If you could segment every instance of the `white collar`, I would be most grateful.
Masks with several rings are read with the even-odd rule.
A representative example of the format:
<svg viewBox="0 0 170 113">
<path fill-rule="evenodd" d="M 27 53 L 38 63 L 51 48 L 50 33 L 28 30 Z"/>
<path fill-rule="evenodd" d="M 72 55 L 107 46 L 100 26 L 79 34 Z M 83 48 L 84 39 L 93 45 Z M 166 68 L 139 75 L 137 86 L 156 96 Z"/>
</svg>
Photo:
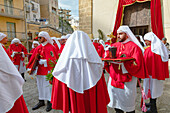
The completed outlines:
<svg viewBox="0 0 170 113">
<path fill-rule="evenodd" d="M 128 37 L 124 42 L 120 42 L 123 44 L 127 43 L 127 42 L 131 41 Z"/>
<path fill-rule="evenodd" d="M 42 43 L 42 46 L 44 46 L 49 42 L 47 41 L 46 41 Z"/>
</svg>

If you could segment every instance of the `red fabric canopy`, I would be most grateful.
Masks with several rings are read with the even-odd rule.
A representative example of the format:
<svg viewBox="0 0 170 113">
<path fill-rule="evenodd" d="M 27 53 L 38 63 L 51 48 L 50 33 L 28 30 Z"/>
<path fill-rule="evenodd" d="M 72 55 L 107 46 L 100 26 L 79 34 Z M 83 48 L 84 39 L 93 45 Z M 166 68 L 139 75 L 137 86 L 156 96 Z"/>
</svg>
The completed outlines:
<svg viewBox="0 0 170 113">
<path fill-rule="evenodd" d="M 150 7 L 151 13 L 151 22 L 152 32 L 155 34 L 161 39 L 164 37 L 163 29 L 162 20 L 161 3 L 161 1 L 159 0 L 119 0 L 118 8 L 115 22 L 113 33 L 114 36 L 117 36 L 117 30 L 122 24 L 123 17 L 122 14 L 123 16 L 124 7 L 127 6 L 134 4 L 136 2 L 144 2 L 151 1 Z M 116 38 L 113 38 L 112 41 L 113 43 L 116 42 Z"/>
</svg>

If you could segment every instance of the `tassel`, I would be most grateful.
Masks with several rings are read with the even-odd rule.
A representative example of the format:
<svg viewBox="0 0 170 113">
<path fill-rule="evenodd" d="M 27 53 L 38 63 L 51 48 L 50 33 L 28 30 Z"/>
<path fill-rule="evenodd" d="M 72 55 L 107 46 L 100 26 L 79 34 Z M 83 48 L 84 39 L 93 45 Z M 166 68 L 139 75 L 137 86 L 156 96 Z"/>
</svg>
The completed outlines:
<svg viewBox="0 0 170 113">
<path fill-rule="evenodd" d="M 148 91 L 147 97 L 150 98 L 151 98 L 151 92 L 149 88 Z"/>
<path fill-rule="evenodd" d="M 142 110 L 144 112 L 146 112 L 147 111 L 145 103 L 143 103 Z"/>
<path fill-rule="evenodd" d="M 121 66 L 121 64 L 119 64 L 118 70 L 120 70 Z"/>
</svg>

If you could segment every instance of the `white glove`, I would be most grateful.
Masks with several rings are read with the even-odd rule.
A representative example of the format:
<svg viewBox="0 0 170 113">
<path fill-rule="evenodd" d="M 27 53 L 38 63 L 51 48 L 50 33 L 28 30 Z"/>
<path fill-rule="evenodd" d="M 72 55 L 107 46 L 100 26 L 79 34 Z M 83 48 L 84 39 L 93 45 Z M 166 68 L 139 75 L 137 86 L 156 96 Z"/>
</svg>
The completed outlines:
<svg viewBox="0 0 170 113">
<path fill-rule="evenodd" d="M 108 48 L 112 47 L 109 45 L 107 46 L 106 47 L 104 50 L 106 51 L 110 49 Z"/>
<path fill-rule="evenodd" d="M 40 59 L 39 63 L 40 65 L 44 64 L 44 67 L 47 67 L 47 60 L 45 59 Z"/>
<path fill-rule="evenodd" d="M 25 57 L 24 52 L 21 52 L 23 59 Z"/>
<path fill-rule="evenodd" d="M 14 57 L 17 52 L 13 52 L 11 56 L 12 57 Z"/>
</svg>

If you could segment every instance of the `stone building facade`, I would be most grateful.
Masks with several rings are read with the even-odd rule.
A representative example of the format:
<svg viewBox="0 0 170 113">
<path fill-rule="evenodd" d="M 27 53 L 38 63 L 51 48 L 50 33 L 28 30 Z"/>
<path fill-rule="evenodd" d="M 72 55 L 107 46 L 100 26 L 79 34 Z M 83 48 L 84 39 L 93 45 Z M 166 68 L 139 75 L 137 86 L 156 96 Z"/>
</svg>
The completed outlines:
<svg viewBox="0 0 170 113">
<path fill-rule="evenodd" d="M 80 25 L 79 29 L 85 32 L 92 38 L 93 34 L 92 36 L 93 32 L 93 23 L 92 25 L 93 21 L 92 23 L 93 18 L 92 20 L 93 12 L 93 0 L 79 0 L 79 27 Z"/>
<path fill-rule="evenodd" d="M 115 22 L 116 16 L 119 0 L 79 0 L 79 23 L 79 28 L 89 34 L 95 38 L 99 36 L 98 32 L 99 28 L 103 33 L 106 39 L 107 37 L 107 35 L 111 33 L 113 30 Z M 141 28 L 142 29 L 145 31 L 141 31 L 145 33 L 146 30 L 146 32 L 151 31 L 150 26 L 150 21 L 148 21 L 148 16 L 150 19 L 150 14 L 149 10 L 148 3 L 136 3 L 128 7 L 130 8 L 125 8 L 124 17 L 125 19 L 128 15 L 129 12 L 131 16 L 132 13 L 131 12 L 135 12 L 130 9 L 131 6 L 134 10 L 134 7 L 138 7 L 139 11 L 135 11 L 139 13 L 134 13 L 132 14 L 134 15 L 138 15 L 138 17 L 134 16 L 133 20 L 136 18 L 136 20 L 135 21 L 132 21 L 124 20 L 124 23 L 127 24 L 131 25 L 137 29 L 137 33 L 139 33 Z M 169 40 L 167 41 L 170 42 L 170 4 L 169 0 L 161 0 L 162 14 L 163 25 L 165 37 Z M 141 26 L 139 25 L 143 24 L 146 26 Z M 133 22 L 137 22 L 138 24 L 134 25 L 136 24 Z M 128 12 L 126 11 L 126 9 L 130 11 Z M 142 20 L 139 18 L 143 18 Z M 144 7 L 146 8 L 141 8 Z M 140 20 L 140 24 L 139 22 Z"/>
</svg>

